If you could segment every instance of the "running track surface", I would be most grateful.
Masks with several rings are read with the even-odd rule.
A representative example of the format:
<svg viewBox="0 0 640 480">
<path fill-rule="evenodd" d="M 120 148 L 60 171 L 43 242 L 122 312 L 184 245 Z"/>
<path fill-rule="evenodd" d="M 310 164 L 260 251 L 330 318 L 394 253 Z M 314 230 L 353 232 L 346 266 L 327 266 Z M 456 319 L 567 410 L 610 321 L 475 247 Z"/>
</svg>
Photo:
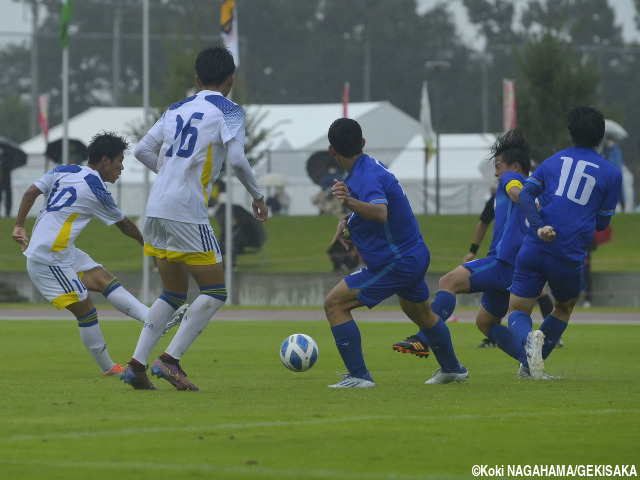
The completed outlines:
<svg viewBox="0 0 640 480">
<path fill-rule="evenodd" d="M 220 309 L 214 316 L 214 320 L 237 321 L 270 320 L 304 320 L 308 321 L 321 320 L 326 321 L 322 308 L 304 310 L 286 309 L 270 309 L 266 310 L 234 308 Z M 596 324 L 640 324 L 640 310 L 633 312 L 595 312 L 580 310 L 572 314 L 571 323 Z M 0 308 L 0 320 L 75 320 L 72 314 L 66 310 L 57 310 L 52 307 L 35 309 L 25 308 Z M 355 321 L 388 322 L 411 322 L 400 310 L 369 310 L 364 307 L 353 311 Z M 100 320 L 125 320 L 129 318 L 110 306 L 98 306 L 98 315 Z M 459 322 L 474 322 L 476 312 L 469 310 L 455 312 L 449 322 L 453 321 L 455 316 Z M 534 311 L 533 316 L 534 323 L 539 323 L 541 319 L 539 312 Z"/>
</svg>

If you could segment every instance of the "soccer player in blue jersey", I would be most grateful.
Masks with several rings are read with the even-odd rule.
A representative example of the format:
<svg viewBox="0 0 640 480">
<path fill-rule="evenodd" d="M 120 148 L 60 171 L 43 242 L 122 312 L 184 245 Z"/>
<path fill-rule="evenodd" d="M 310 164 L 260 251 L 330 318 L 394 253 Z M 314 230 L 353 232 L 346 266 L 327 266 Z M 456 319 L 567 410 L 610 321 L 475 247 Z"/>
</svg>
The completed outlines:
<svg viewBox="0 0 640 480">
<path fill-rule="evenodd" d="M 601 231 L 607 227 L 615 210 L 622 183 L 621 173 L 597 153 L 596 149 L 604 137 L 605 124 L 603 114 L 592 106 L 579 106 L 570 110 L 566 117 L 568 129 L 574 145 L 547 158 L 528 179 L 519 197 L 530 226 L 517 256 L 509 307 L 509 328 L 517 343 L 525 343 L 525 356 L 521 358 L 520 377 L 538 380 L 545 378 L 544 363 L 567 326 L 573 309 L 584 286 L 584 259 L 595 230 Z M 531 312 L 536 298 L 546 281 L 555 299 L 554 311 L 544 320 L 539 330 L 532 331 Z M 540 199 L 540 211 L 536 205 L 536 198 Z"/>
<path fill-rule="evenodd" d="M 343 379 L 329 388 L 365 388 L 374 386 L 374 380 L 364 361 L 360 332 L 350 311 L 363 305 L 372 308 L 396 293 L 403 311 L 426 335 L 440 367 L 426 383 L 437 384 L 465 381 L 469 372 L 456 358 L 447 325 L 430 309 L 429 292 L 425 278 L 431 257 L 418 228 L 418 224 L 405 194 L 397 180 L 382 163 L 363 153 L 365 142 L 360 125 L 352 119 L 342 118 L 333 122 L 328 130 L 329 153 L 341 164 L 348 174 L 344 181 L 335 180 L 331 192 L 351 213 L 341 218 L 332 242 L 344 242 L 343 235 L 348 231 L 367 266 L 345 278 L 329 292 L 325 300 L 324 307 L 339 352 L 348 371 Z"/>
<path fill-rule="evenodd" d="M 430 307 L 441 318 L 446 321 L 456 308 L 456 294 L 483 292 L 476 318 L 477 327 L 494 343 L 500 348 L 509 352 L 509 345 L 504 343 L 505 332 L 508 333 L 508 328 L 500 323 L 508 311 L 510 293 L 508 289 L 511 284 L 516 256 L 526 232 L 525 216 L 519 204 L 518 196 L 528 176 L 531 163 L 530 147 L 518 130 L 510 130 L 498 138 L 491 149 L 491 158 L 493 162 L 498 183 L 495 196 L 495 221 L 492 240 L 488 257 L 464 263 L 442 277 L 439 283 L 439 289 Z M 417 332 L 415 341 L 410 337 L 400 344 L 407 344 L 402 351 L 424 357 L 428 355 L 428 341 L 422 332 Z M 412 345 L 419 342 L 422 348 Z"/>
<path fill-rule="evenodd" d="M 208 205 L 212 190 L 227 156 L 236 176 L 251 196 L 254 218 L 264 222 L 268 216 L 268 208 L 244 153 L 245 127 L 243 108 L 225 97 L 231 92 L 234 81 L 235 65 L 231 52 L 222 45 L 204 48 L 198 55 L 195 64 L 196 81 L 201 90 L 196 94 L 171 106 L 142 139 L 134 151 L 136 158 L 157 174 L 147 202 L 145 223 L 143 230 L 145 255 L 155 257 L 164 290 L 151 307 L 136 348 L 121 378 L 135 389 L 150 390 L 156 389 L 146 374 L 147 361 L 166 327 L 172 312 L 186 301 L 190 275 L 199 286 L 199 294 L 186 312 L 178 330 L 168 347 L 152 364 L 150 373 L 169 382 L 178 390 L 197 391 L 198 387 L 190 381 L 179 363 L 183 355 L 205 328 L 213 316 L 225 303 L 227 296 L 221 251 L 209 219 Z"/>
</svg>

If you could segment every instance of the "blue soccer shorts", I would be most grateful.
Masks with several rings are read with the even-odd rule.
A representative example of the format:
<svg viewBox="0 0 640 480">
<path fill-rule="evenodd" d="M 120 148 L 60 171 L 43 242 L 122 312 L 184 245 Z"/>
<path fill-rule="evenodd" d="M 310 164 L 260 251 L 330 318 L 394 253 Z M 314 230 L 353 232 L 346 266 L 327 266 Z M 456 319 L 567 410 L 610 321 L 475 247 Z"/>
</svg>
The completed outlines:
<svg viewBox="0 0 640 480">
<path fill-rule="evenodd" d="M 584 280 L 584 261 L 578 261 L 561 259 L 541 252 L 535 247 L 525 243 L 521 248 L 516 259 L 516 265 L 510 290 L 512 294 L 524 298 L 535 298 L 539 296 L 545 283 L 548 282 L 552 294 L 556 301 L 563 303 L 578 297 L 585 287 Z"/>
<path fill-rule="evenodd" d="M 404 256 L 385 266 L 373 269 L 366 267 L 346 277 L 345 281 L 350 290 L 359 289 L 357 297 L 362 303 L 370 309 L 395 294 L 404 299 L 416 303 L 421 303 L 429 299 L 429 290 L 425 280 L 425 275 L 430 262 L 430 255 L 426 245 L 418 248 L 409 254 Z"/>
<path fill-rule="evenodd" d="M 499 259 L 494 256 L 491 256 L 462 264 L 472 273 L 469 278 L 470 284 L 470 293 L 483 292 L 481 303 L 484 308 L 495 317 L 502 318 L 508 311 L 510 293 L 508 289 L 511 284 L 513 275 L 514 267 L 509 263 Z"/>
</svg>

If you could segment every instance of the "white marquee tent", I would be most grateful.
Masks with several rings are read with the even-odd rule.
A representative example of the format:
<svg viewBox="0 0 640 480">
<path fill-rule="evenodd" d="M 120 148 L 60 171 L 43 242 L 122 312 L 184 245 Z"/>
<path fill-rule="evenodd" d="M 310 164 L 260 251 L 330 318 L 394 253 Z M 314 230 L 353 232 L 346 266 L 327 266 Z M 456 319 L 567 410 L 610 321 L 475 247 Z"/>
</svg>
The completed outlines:
<svg viewBox="0 0 640 480">
<path fill-rule="evenodd" d="M 427 202 L 424 201 L 425 154 L 419 122 L 387 102 L 350 103 L 348 114 L 362 125 L 366 143 L 365 152 L 386 164 L 402 183 L 416 213 L 436 213 L 436 175 L 439 170 L 440 212 L 444 214 L 455 213 L 480 213 L 492 182 L 486 172 L 486 160 L 495 136 L 488 134 L 440 135 L 439 169 L 435 156 L 431 158 L 427 170 Z M 318 215 L 318 208 L 312 204 L 311 198 L 321 190 L 309 177 L 306 169 L 307 159 L 315 152 L 326 151 L 328 143 L 326 133 L 331 122 L 342 115 L 342 103 L 301 105 L 251 105 L 247 107 L 247 114 L 261 119 L 259 127 L 271 131 L 268 139 L 259 146 L 266 154 L 254 168 L 257 178 L 269 172 L 285 175 L 290 182 L 286 189 L 292 200 L 289 213 L 293 215 Z M 133 133 L 142 131 L 144 109 L 136 107 L 93 107 L 69 120 L 69 138 L 77 139 L 88 145 L 92 136 L 102 130 L 116 132 L 127 137 L 133 146 L 125 159 L 125 169 L 118 183 L 109 186 L 116 200 L 128 216 L 143 215 L 145 205 L 146 177 L 152 182 L 154 177 L 133 157 L 132 152 L 138 137 Z M 42 133 L 20 145 L 28 156 L 27 165 L 13 171 L 12 180 L 14 216 L 24 189 L 55 164 L 45 164 L 46 144 Z M 232 190 L 233 201 L 248 207 L 251 201 L 241 185 L 234 179 Z M 62 125 L 51 128 L 49 140 L 54 141 L 62 138 Z"/>
</svg>

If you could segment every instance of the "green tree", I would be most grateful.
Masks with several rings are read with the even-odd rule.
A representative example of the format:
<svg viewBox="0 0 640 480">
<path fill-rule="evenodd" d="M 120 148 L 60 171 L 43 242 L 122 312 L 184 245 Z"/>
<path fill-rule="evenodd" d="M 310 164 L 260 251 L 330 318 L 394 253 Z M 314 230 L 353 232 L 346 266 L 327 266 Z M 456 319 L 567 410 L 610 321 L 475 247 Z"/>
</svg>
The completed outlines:
<svg viewBox="0 0 640 480">
<path fill-rule="evenodd" d="M 537 38 L 529 40 L 517 57 L 522 72 L 521 87 L 518 97 L 518 125 L 525 133 L 532 146 L 535 162 L 541 162 L 557 150 L 570 146 L 571 142 L 566 127 L 564 116 L 571 107 L 581 104 L 599 104 L 598 87 L 601 79 L 599 69 L 591 62 L 583 63 L 582 59 L 572 51 L 571 45 L 556 34 L 547 30 Z"/>
<path fill-rule="evenodd" d="M 19 95 L 13 94 L 7 94 L 0 102 L 0 135 L 8 138 L 18 143 L 22 142 L 28 139 L 29 125 L 29 105 L 20 99 Z"/>
</svg>

